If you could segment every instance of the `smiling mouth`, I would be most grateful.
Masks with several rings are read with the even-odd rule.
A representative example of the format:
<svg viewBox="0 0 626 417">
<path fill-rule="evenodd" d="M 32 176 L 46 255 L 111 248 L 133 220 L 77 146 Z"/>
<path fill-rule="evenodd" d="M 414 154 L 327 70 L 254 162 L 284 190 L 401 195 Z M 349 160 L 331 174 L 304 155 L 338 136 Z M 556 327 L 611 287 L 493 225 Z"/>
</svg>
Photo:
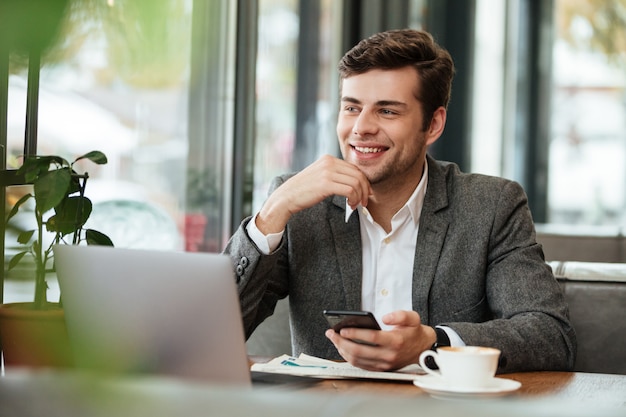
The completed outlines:
<svg viewBox="0 0 626 417">
<path fill-rule="evenodd" d="M 368 154 L 383 152 L 386 148 L 376 147 L 367 147 L 353 146 L 353 148 L 357 151 L 361 153 Z"/>
</svg>

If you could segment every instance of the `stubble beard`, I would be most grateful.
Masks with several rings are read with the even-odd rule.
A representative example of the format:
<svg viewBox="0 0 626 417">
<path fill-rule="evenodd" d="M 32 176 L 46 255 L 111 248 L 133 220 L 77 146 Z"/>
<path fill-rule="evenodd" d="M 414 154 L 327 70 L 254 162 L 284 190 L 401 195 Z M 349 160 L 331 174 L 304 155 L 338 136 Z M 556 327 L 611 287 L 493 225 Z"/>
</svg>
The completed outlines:
<svg viewBox="0 0 626 417">
<path fill-rule="evenodd" d="M 404 186 L 406 183 L 415 180 L 412 177 L 413 173 L 417 174 L 422 163 L 421 159 L 425 146 L 421 146 L 415 158 L 420 159 L 419 161 L 415 159 L 411 160 L 405 159 L 387 161 L 381 166 L 372 171 L 363 170 L 360 166 L 361 171 L 365 174 L 368 180 L 372 186 L 382 186 L 386 189 Z M 417 168 L 414 164 L 418 164 Z"/>
</svg>

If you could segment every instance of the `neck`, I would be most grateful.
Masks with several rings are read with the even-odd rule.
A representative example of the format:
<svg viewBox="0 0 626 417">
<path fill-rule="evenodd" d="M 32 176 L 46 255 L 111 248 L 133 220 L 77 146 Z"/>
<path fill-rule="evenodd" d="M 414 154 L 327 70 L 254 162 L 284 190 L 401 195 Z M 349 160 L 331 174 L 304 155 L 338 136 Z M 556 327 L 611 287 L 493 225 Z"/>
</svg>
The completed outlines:
<svg viewBox="0 0 626 417">
<path fill-rule="evenodd" d="M 423 168 L 419 175 L 394 185 L 393 184 L 383 183 L 372 185 L 373 193 L 369 198 L 367 208 L 375 222 L 379 224 L 388 234 L 391 230 L 391 220 L 396 213 L 406 204 L 418 185 L 422 176 Z"/>
</svg>

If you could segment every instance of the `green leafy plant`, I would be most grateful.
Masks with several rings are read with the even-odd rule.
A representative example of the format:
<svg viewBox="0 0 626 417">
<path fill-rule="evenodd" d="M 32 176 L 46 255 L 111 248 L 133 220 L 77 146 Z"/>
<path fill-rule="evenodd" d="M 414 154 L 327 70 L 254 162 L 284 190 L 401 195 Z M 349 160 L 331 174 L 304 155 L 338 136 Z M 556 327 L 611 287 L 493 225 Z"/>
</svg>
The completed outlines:
<svg viewBox="0 0 626 417">
<path fill-rule="evenodd" d="M 30 256 L 34 260 L 36 273 L 34 305 L 34 309 L 44 309 L 48 305 L 46 293 L 47 289 L 46 274 L 53 270 L 53 246 L 57 244 L 72 244 L 77 245 L 83 242 L 89 244 L 113 246 L 112 241 L 104 234 L 95 230 L 83 228 L 93 210 L 91 200 L 84 195 L 88 177 L 88 173 L 80 174 L 73 167 L 78 161 L 87 160 L 99 165 L 108 163 L 106 157 L 101 151 L 93 151 L 77 158 L 71 163 L 59 156 L 33 156 L 25 158 L 24 162 L 17 172 L 18 176 L 23 174 L 25 182 L 33 185 L 33 192 L 25 195 L 18 200 L 7 215 L 6 223 L 17 214 L 22 205 L 33 198 L 35 202 L 34 212 L 37 228 L 20 232 L 17 238 L 22 250 L 13 256 L 8 265 L 9 270 L 15 267 L 26 257 Z M 49 244 L 44 242 L 44 228 L 46 233 L 51 233 L 52 238 Z"/>
</svg>

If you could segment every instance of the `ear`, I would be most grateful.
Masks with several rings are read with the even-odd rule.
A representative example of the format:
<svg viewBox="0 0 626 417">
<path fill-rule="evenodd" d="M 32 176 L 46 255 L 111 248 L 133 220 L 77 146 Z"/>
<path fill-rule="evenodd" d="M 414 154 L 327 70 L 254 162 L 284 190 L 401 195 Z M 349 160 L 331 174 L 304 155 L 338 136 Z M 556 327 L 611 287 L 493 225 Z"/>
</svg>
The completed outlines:
<svg viewBox="0 0 626 417">
<path fill-rule="evenodd" d="M 439 107 L 434 111 L 432 119 L 429 127 L 426 133 L 426 141 L 427 145 L 432 145 L 443 133 L 446 121 L 447 113 L 444 107 Z"/>
</svg>

